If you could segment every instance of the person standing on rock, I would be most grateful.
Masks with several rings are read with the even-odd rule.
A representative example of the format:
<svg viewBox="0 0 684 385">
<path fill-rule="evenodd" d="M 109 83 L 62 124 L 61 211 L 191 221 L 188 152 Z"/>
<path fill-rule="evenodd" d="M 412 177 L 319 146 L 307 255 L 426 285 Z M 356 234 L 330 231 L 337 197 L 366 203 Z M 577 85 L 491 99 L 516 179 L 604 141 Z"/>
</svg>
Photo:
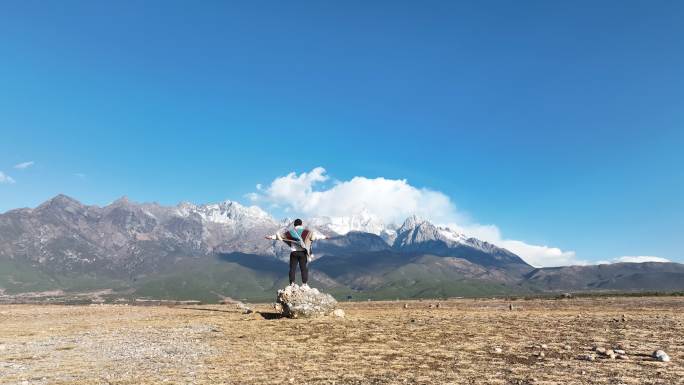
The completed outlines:
<svg viewBox="0 0 684 385">
<path fill-rule="evenodd" d="M 273 235 L 266 236 L 265 239 L 276 240 L 280 240 L 286 243 L 291 248 L 289 268 L 289 281 L 292 286 L 295 282 L 297 263 L 300 267 L 303 286 L 308 287 L 308 263 L 313 257 L 311 250 L 312 242 L 316 240 L 327 239 L 325 235 L 304 227 L 301 219 L 296 219 L 291 226 Z"/>
</svg>

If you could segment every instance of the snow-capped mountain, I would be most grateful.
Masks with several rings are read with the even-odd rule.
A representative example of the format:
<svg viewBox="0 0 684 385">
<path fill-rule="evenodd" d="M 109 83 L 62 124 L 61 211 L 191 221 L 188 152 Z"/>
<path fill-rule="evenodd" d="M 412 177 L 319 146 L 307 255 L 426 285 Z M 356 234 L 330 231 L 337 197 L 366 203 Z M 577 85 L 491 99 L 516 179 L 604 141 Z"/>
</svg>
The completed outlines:
<svg viewBox="0 0 684 385">
<path fill-rule="evenodd" d="M 308 222 L 310 226 L 317 228 L 324 232 L 329 232 L 339 235 L 345 235 L 350 232 L 363 232 L 378 235 L 390 245 L 393 243 L 396 236 L 396 225 L 392 224 L 386 224 L 378 217 L 370 213 L 367 209 L 364 209 L 350 216 L 338 217 L 327 217 L 329 216 L 309 218 Z"/>
<path fill-rule="evenodd" d="M 400 228 L 397 231 L 397 237 L 393 245 L 400 247 L 404 247 L 431 241 L 440 241 L 450 246 L 457 244 L 466 244 L 469 238 L 464 235 L 445 227 L 440 227 L 433 224 L 426 220 L 413 215 L 407 218 Z"/>
<path fill-rule="evenodd" d="M 145 293 L 175 297 L 176 293 L 213 295 L 210 290 L 242 296 L 247 286 L 269 298 L 274 287 L 284 281 L 289 250 L 283 243 L 262 238 L 289 224 L 290 220 L 279 221 L 257 206 L 248 207 L 232 201 L 201 205 L 184 202 L 175 206 L 164 206 L 154 203 L 137 203 L 121 198 L 104 207 L 85 205 L 67 196 L 59 195 L 34 208 L 12 210 L 0 215 L 0 291 L 26 292 L 48 288 L 79 290 L 85 277 L 92 280 L 92 287 L 103 288 L 120 287 Z M 575 268 L 535 269 L 509 251 L 414 216 L 409 217 L 399 226 L 384 223 L 366 210 L 347 217 L 305 219 L 306 225 L 332 236 L 327 240 L 317 241 L 313 247 L 316 259 L 313 276 L 318 283 L 355 290 L 380 290 L 385 297 L 389 291 L 399 296 L 460 295 L 458 287 L 468 287 L 473 280 L 500 291 L 503 283 L 511 290 L 531 284 L 541 287 L 564 288 L 591 288 L 614 284 L 621 288 L 681 288 L 682 265 L 647 264 L 610 270 L 609 280 L 603 272 L 608 268 L 588 267 L 575 274 Z M 588 276 L 590 272 L 603 281 L 580 282 L 577 276 Z M 624 270 L 632 274 L 621 278 Z"/>
<path fill-rule="evenodd" d="M 174 206 L 164 206 L 154 203 L 134 203 L 123 197 L 104 207 L 84 205 L 74 199 L 60 195 L 33 209 L 14 210 L 0 215 L 0 257 L 16 258 L 21 256 L 35 262 L 54 264 L 55 269 L 72 270 L 90 269 L 99 266 L 110 270 L 131 273 L 142 270 L 154 270 L 170 258 L 184 258 L 208 255 L 238 253 L 275 257 L 284 260 L 288 258 L 287 247 L 281 242 L 270 242 L 263 239 L 264 235 L 273 234 L 284 225 L 285 221 L 279 221 L 257 206 L 245 206 L 232 201 L 201 205 L 184 202 Z M 518 257 L 509 252 L 414 216 L 407 218 L 401 227 L 385 223 L 366 209 L 347 217 L 320 217 L 304 221 L 308 225 L 334 238 L 317 244 L 316 249 L 333 253 L 372 252 L 391 249 L 398 252 L 453 256 L 454 254 L 469 256 L 471 260 L 494 265 L 511 262 L 525 264 Z"/>
<path fill-rule="evenodd" d="M 176 213 L 182 217 L 187 217 L 195 215 L 199 216 L 204 223 L 212 223 L 232 226 L 251 227 L 263 225 L 274 225 L 278 222 L 266 212 L 257 206 L 251 206 L 247 207 L 233 201 L 229 200 L 215 204 L 197 205 L 187 202 L 182 202 L 177 206 Z"/>
<path fill-rule="evenodd" d="M 507 250 L 486 242 L 462 234 L 448 228 L 435 225 L 414 215 L 408 218 L 397 231 L 397 235 L 392 248 L 405 252 L 422 253 L 446 256 L 457 256 L 484 266 L 508 266 L 521 271 L 528 271 L 530 266 L 518 256 Z"/>
<path fill-rule="evenodd" d="M 123 197 L 104 207 L 84 205 L 70 197 L 59 195 L 35 208 L 14 210 L 0 215 L 0 258 L 24 258 L 34 262 L 49 264 L 58 270 L 77 271 L 84 269 L 104 269 L 128 273 L 140 270 L 155 269 L 169 259 L 201 256 L 215 253 L 238 252 L 262 255 L 274 255 L 280 246 L 263 240 L 264 235 L 273 233 L 281 226 L 272 217 L 257 207 L 245 207 L 236 202 L 227 201 L 216 204 L 200 205 L 185 203 L 170 207 L 152 203 L 134 203 Z"/>
</svg>

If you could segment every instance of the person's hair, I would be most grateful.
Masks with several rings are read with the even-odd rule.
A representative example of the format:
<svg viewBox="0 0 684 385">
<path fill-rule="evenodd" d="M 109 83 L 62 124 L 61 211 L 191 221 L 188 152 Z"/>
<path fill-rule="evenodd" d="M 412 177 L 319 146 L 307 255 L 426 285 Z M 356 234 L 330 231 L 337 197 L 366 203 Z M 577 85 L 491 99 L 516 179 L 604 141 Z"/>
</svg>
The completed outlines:
<svg viewBox="0 0 684 385">
<path fill-rule="evenodd" d="M 302 220 L 300 219 L 295 219 L 294 222 L 294 226 L 301 226 L 302 224 Z"/>
</svg>

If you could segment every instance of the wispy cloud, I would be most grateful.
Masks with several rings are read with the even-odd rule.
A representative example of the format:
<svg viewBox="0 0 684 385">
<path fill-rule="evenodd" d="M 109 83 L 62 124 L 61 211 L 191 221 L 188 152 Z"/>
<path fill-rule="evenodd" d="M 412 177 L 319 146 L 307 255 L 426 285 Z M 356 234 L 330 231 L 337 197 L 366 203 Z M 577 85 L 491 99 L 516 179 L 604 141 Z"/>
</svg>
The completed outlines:
<svg viewBox="0 0 684 385">
<path fill-rule="evenodd" d="M 79 178 L 83 179 L 87 176 L 85 174 L 81 173 L 74 173 L 74 177 L 75 176 Z"/>
<path fill-rule="evenodd" d="M 36 163 L 33 161 L 26 161 L 28 162 L 23 162 L 15 165 L 14 168 L 17 169 L 22 169 L 20 170 L 26 169 L 34 165 Z"/>
<path fill-rule="evenodd" d="M 469 236 L 478 238 L 508 249 L 517 254 L 533 266 L 555 266 L 588 263 L 576 258 L 575 252 L 544 245 L 534 245 L 518 240 L 506 239 L 497 226 L 489 224 L 480 224 L 472 220 L 465 214 L 459 211 L 450 197 L 440 191 L 412 186 L 404 179 L 369 178 L 358 176 L 346 181 L 331 181 L 325 169 L 320 166 L 310 171 L 299 174 L 292 172 L 287 175 L 274 179 L 268 186 L 257 185 L 257 191 L 247 195 L 255 203 L 264 203 L 283 209 L 287 212 L 309 216 L 348 216 L 364 210 L 381 219 L 386 223 L 400 224 L 409 215 L 416 214 L 427 219 L 436 224 L 448 226 Z"/>
<path fill-rule="evenodd" d="M 14 184 L 15 182 L 15 180 L 11 177 L 10 176 L 5 174 L 1 171 L 0 172 L 0 184 Z"/>
</svg>

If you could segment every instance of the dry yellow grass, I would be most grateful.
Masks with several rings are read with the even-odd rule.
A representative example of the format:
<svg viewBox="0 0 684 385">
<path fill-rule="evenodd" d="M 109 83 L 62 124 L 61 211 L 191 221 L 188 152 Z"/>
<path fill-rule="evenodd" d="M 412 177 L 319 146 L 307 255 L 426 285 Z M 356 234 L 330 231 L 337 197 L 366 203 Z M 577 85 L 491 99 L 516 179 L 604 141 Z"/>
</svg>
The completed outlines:
<svg viewBox="0 0 684 385">
<path fill-rule="evenodd" d="M 199 306 L 188 308 L 113 306 L 59 306 L 9 305 L 0 307 L 0 383 L 9 384 L 405 384 L 684 384 L 684 298 L 658 297 L 514 301 L 514 310 L 508 310 L 508 302 L 497 300 L 455 300 L 441 302 L 440 308 L 429 308 L 436 301 L 341 303 L 348 316 L 344 319 L 294 320 L 273 318 L 268 305 L 255 306 L 260 313 L 246 315 L 229 306 Z M 609 348 L 621 344 L 631 359 L 626 361 L 601 359 L 591 362 L 576 359 L 597 344 Z M 664 349 L 673 359 L 668 363 L 656 362 L 647 356 L 655 349 Z M 492 353 L 498 346 L 500 354 Z"/>
</svg>

